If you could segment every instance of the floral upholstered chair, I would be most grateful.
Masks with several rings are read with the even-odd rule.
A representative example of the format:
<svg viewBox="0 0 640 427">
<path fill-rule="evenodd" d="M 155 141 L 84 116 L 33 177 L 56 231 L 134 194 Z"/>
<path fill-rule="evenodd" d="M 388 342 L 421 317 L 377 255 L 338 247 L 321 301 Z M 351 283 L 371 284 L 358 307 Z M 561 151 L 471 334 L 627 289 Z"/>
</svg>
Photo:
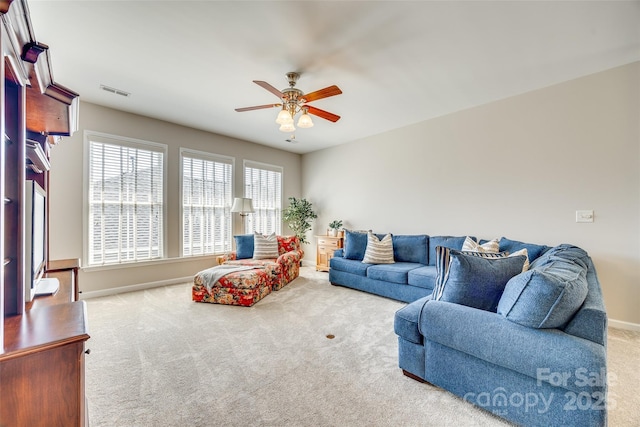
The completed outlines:
<svg viewBox="0 0 640 427">
<path fill-rule="evenodd" d="M 304 253 L 298 238 L 295 236 L 276 236 L 277 242 L 278 256 L 273 258 L 254 259 L 254 240 L 255 236 L 252 233 L 243 235 L 235 236 L 236 244 L 236 251 L 225 254 L 223 260 L 224 264 L 253 265 L 263 266 L 275 276 L 272 282 L 273 286 L 273 290 L 278 290 L 285 286 L 299 276 L 300 268 L 300 263 L 303 257 Z"/>
</svg>

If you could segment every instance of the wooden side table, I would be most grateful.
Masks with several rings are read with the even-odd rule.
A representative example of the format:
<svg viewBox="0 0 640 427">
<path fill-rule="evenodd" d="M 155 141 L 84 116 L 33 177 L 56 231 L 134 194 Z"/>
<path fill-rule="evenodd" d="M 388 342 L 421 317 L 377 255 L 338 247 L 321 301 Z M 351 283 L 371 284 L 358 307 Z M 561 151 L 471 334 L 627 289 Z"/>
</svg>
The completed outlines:
<svg viewBox="0 0 640 427">
<path fill-rule="evenodd" d="M 336 237 L 330 236 L 315 236 L 317 240 L 316 257 L 316 271 L 329 271 L 329 264 L 335 250 L 343 247 L 343 237 L 341 236 Z"/>
</svg>

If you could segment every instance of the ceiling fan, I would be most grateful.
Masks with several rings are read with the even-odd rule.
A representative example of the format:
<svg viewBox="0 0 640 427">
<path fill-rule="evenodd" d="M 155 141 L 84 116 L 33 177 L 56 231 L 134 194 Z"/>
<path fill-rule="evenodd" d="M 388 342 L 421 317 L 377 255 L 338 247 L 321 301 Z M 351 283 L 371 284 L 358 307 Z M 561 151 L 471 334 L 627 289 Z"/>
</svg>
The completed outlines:
<svg viewBox="0 0 640 427">
<path fill-rule="evenodd" d="M 293 124 L 295 115 L 300 112 L 303 112 L 298 121 L 297 126 L 303 128 L 308 128 L 314 126 L 309 114 L 314 115 L 333 122 L 337 122 L 341 117 L 334 114 L 309 105 L 308 103 L 324 98 L 341 94 L 343 92 L 335 85 L 306 94 L 294 86 L 301 75 L 296 72 L 290 72 L 286 74 L 289 83 L 289 87 L 281 91 L 264 81 L 256 80 L 252 81 L 275 95 L 281 99 L 282 103 L 274 104 L 270 104 L 240 108 L 236 108 L 235 111 L 240 112 L 277 107 L 282 107 L 275 122 L 281 125 L 279 129 L 284 132 L 292 132 L 296 129 Z"/>
</svg>

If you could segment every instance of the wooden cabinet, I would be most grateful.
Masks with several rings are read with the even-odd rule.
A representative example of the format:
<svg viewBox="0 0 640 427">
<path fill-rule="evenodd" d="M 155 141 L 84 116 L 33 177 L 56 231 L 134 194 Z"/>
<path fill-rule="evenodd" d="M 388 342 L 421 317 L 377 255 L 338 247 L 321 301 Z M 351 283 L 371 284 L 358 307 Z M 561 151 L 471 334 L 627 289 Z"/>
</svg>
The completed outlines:
<svg viewBox="0 0 640 427">
<path fill-rule="evenodd" d="M 15 426 L 61 426 L 78 427 L 88 425 L 85 398 L 85 343 L 89 337 L 86 312 L 86 304 L 82 301 L 73 301 L 75 284 L 73 269 L 57 271 L 46 275 L 60 280 L 60 289 L 55 295 L 37 297 L 27 304 L 23 316 L 12 316 L 5 319 L 5 348 L 0 357 L 0 377 L 2 385 L 2 398 L 0 402 L 0 425 L 8 427 Z"/>
<path fill-rule="evenodd" d="M 25 253 L 28 249 L 27 231 L 31 231 L 26 201 L 26 180 L 36 181 L 47 195 L 46 204 L 50 201 L 48 183 L 49 151 L 64 136 L 70 136 L 77 128 L 78 94 L 54 82 L 48 46 L 36 40 L 26 0 L 0 0 L 0 46 L 4 59 L 0 67 L 0 134 L 4 139 L 0 152 L 0 199 L 4 202 L 0 214 L 0 229 L 3 235 L 0 250 L 0 383 L 0 427 L 43 426 L 87 426 L 84 386 L 84 367 L 85 343 L 88 337 L 85 303 L 77 300 L 77 260 L 47 263 L 51 266 L 46 274 L 59 280 L 60 288 L 55 295 L 36 297 L 32 302 L 25 298 L 25 290 L 31 287 L 31 265 L 26 265 Z M 46 226 L 44 231 L 43 245 L 48 245 Z M 48 219 L 48 205 L 45 205 L 46 215 Z M 49 259 L 45 248 L 44 259 Z"/>
<path fill-rule="evenodd" d="M 343 247 L 343 237 L 323 236 L 316 236 L 317 241 L 316 256 L 316 271 L 329 271 L 329 266 L 330 260 L 333 256 L 335 250 Z"/>
</svg>

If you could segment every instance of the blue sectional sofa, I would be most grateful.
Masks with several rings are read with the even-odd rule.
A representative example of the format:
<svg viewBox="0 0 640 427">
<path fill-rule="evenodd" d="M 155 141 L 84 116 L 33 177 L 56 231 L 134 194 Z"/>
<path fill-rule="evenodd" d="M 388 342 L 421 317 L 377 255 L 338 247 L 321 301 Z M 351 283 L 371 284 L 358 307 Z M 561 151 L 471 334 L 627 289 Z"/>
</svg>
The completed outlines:
<svg viewBox="0 0 640 427">
<path fill-rule="evenodd" d="M 392 235 L 395 262 L 391 264 L 380 264 L 376 265 L 363 263 L 367 242 L 367 234 L 345 230 L 345 235 L 343 248 L 336 250 L 333 257 L 330 261 L 329 280 L 333 285 L 339 285 L 352 288 L 405 302 L 411 302 L 431 294 L 433 290 L 436 276 L 435 257 L 435 247 L 444 246 L 454 249 L 461 249 L 466 237 L 415 235 Z M 377 234 L 380 239 L 385 235 Z"/>
<path fill-rule="evenodd" d="M 343 250 L 337 251 L 330 263 L 330 279 L 332 283 L 369 292 L 410 303 L 396 313 L 394 326 L 399 345 L 399 366 L 407 376 L 445 389 L 473 404 L 519 425 L 532 426 L 563 425 L 578 426 L 604 426 L 607 419 L 606 347 L 607 333 L 607 317 L 599 281 L 592 260 L 584 250 L 568 244 L 551 247 L 521 242 L 504 238 L 500 239 L 500 251 L 514 252 L 527 247 L 529 265 L 528 271 L 517 271 L 500 287 L 496 307 L 480 309 L 472 302 L 450 300 L 461 294 L 450 291 L 451 286 L 465 287 L 465 281 L 484 287 L 484 266 L 492 261 L 460 251 L 465 237 L 393 236 L 395 264 L 369 265 L 357 260 L 363 236 L 346 236 Z M 437 267 L 436 246 L 450 247 L 449 271 L 444 279 L 435 280 L 443 263 Z M 445 292 L 441 287 L 444 280 Z"/>
</svg>

